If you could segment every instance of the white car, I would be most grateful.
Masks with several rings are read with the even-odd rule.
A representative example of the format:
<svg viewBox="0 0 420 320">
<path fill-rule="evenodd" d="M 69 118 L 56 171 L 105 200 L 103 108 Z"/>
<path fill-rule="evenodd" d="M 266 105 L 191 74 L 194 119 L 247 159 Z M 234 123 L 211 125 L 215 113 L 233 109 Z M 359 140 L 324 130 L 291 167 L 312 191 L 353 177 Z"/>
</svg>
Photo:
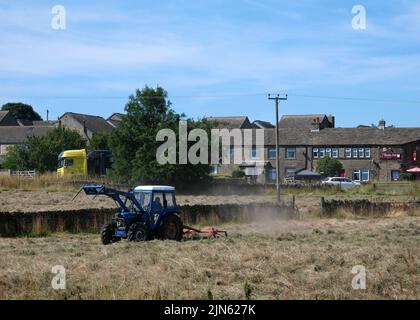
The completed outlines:
<svg viewBox="0 0 420 320">
<path fill-rule="evenodd" d="M 322 181 L 322 184 L 327 185 L 340 186 L 340 188 L 345 189 L 349 189 L 357 187 L 360 187 L 360 182 L 351 180 L 351 179 L 343 177 L 328 177 Z"/>
</svg>

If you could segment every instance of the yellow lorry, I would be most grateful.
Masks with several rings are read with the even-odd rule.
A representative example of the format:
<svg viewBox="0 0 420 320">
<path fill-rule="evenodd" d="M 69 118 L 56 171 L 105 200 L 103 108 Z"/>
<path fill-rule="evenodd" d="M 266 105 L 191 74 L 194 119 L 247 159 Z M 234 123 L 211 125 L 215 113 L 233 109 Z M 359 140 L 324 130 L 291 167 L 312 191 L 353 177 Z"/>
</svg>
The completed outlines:
<svg viewBox="0 0 420 320">
<path fill-rule="evenodd" d="M 90 175 L 97 176 L 102 176 L 106 174 L 107 170 L 111 168 L 111 152 L 108 150 L 93 150 L 87 153 L 86 149 L 82 149 L 78 150 L 68 150 L 61 152 L 58 158 L 58 166 L 57 173 L 59 176 L 74 175 L 86 176 Z"/>
</svg>

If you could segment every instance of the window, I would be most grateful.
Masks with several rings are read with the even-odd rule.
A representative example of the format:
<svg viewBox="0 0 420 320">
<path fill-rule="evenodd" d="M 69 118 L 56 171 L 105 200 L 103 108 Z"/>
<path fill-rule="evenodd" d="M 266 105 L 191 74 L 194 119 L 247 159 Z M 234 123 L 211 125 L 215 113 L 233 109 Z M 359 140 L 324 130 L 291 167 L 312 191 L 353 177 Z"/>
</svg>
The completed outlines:
<svg viewBox="0 0 420 320">
<path fill-rule="evenodd" d="M 230 151 L 230 156 L 233 157 L 234 156 L 234 152 L 235 150 L 234 146 L 230 146 L 229 153 Z"/>
<path fill-rule="evenodd" d="M 276 179 L 276 169 L 271 168 L 273 169 L 268 169 L 267 172 L 267 179 L 270 181 L 275 181 Z"/>
<path fill-rule="evenodd" d="M 163 207 L 163 192 L 154 192 L 153 208 L 153 212 L 154 212 L 158 213 L 162 211 Z"/>
<path fill-rule="evenodd" d="M 400 180 L 400 171 L 398 170 L 392 170 L 391 173 L 391 179 L 392 181 L 396 181 Z"/>
<path fill-rule="evenodd" d="M 68 167 L 73 166 L 74 160 L 69 158 L 61 158 L 59 161 L 58 166 L 59 168 L 64 167 Z"/>
<path fill-rule="evenodd" d="M 371 149 L 369 148 L 365 148 L 365 158 L 371 158 Z"/>
<path fill-rule="evenodd" d="M 285 168 L 285 176 L 287 177 L 294 176 L 295 172 L 296 172 L 296 168 Z"/>
<path fill-rule="evenodd" d="M 352 154 L 352 149 L 350 148 L 345 148 L 345 158 L 351 158 Z"/>
<path fill-rule="evenodd" d="M 352 154 L 353 158 L 358 158 L 358 149 L 357 148 L 353 148 L 352 150 Z"/>
<path fill-rule="evenodd" d="M 1 145 L 0 146 L 0 155 L 5 155 L 7 152 L 8 145 L 3 145 L 5 144 Z"/>
<path fill-rule="evenodd" d="M 210 174 L 215 175 L 219 174 L 218 173 L 218 165 L 210 165 Z"/>
<path fill-rule="evenodd" d="M 360 181 L 360 170 L 353 170 L 353 180 L 358 181 Z"/>
<path fill-rule="evenodd" d="M 259 152 L 257 151 L 259 151 L 256 146 L 252 146 L 251 151 L 251 158 L 254 159 L 258 159 L 259 157 Z"/>
<path fill-rule="evenodd" d="M 166 193 L 165 194 L 165 207 L 168 208 L 175 208 L 175 204 L 174 195 L 173 193 L 168 192 Z"/>
<path fill-rule="evenodd" d="M 363 148 L 359 148 L 359 158 L 364 158 L 364 151 L 365 149 Z"/>
<path fill-rule="evenodd" d="M 334 158 L 338 158 L 339 154 L 338 156 L 338 148 L 332 148 L 332 157 Z"/>
<path fill-rule="evenodd" d="M 268 150 L 268 159 L 275 159 L 276 157 L 276 148 L 274 147 L 269 147 Z"/>
<path fill-rule="evenodd" d="M 296 159 L 296 148 L 286 148 L 286 159 Z"/>
<path fill-rule="evenodd" d="M 331 157 L 332 155 L 331 148 L 326 148 L 325 151 L 325 156 L 332 158 Z"/>
<path fill-rule="evenodd" d="M 144 211 L 148 211 L 149 210 L 151 195 L 151 193 L 147 192 L 137 192 L 136 191 L 135 196 L 138 202 Z"/>
<path fill-rule="evenodd" d="M 369 180 L 369 170 L 367 169 L 361 169 L 361 181 L 366 182 L 370 181 Z"/>
<path fill-rule="evenodd" d="M 319 151 L 319 158 L 324 158 L 325 156 L 325 149 L 324 148 L 320 148 Z"/>
<path fill-rule="evenodd" d="M 313 158 L 318 158 L 319 156 L 319 152 L 318 148 L 313 148 Z"/>
</svg>

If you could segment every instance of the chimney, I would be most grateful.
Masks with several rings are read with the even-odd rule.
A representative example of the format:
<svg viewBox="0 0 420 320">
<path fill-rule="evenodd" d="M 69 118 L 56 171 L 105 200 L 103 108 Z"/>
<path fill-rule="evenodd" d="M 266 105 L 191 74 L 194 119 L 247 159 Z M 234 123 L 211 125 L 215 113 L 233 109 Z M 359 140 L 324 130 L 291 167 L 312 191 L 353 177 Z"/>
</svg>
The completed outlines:
<svg viewBox="0 0 420 320">
<path fill-rule="evenodd" d="M 330 115 L 329 114 L 328 119 L 330 123 L 330 128 L 335 128 L 335 116 Z"/>
<path fill-rule="evenodd" d="M 384 119 L 381 119 L 378 124 L 378 129 L 384 130 L 386 126 L 386 123 Z"/>
<path fill-rule="evenodd" d="M 311 125 L 311 132 L 319 132 L 320 128 L 320 125 L 319 118 L 315 119 L 314 117 L 312 124 Z"/>
</svg>

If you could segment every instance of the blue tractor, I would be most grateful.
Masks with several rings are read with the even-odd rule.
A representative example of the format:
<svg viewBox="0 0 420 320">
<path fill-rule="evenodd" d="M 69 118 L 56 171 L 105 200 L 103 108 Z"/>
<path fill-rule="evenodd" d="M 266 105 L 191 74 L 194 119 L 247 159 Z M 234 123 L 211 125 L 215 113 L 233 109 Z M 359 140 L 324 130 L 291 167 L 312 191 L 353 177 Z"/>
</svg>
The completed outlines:
<svg viewBox="0 0 420 320">
<path fill-rule="evenodd" d="M 183 225 L 180 218 L 180 211 L 176 203 L 175 188 L 170 186 L 140 186 L 126 192 L 107 187 L 103 185 L 87 185 L 81 188 L 88 195 L 105 195 L 113 199 L 119 207 L 119 212 L 116 213 L 111 223 L 104 225 L 101 232 L 101 240 L 104 245 L 110 244 L 126 238 L 130 241 L 145 241 L 156 238 L 180 241 L 183 236 Z"/>
</svg>

